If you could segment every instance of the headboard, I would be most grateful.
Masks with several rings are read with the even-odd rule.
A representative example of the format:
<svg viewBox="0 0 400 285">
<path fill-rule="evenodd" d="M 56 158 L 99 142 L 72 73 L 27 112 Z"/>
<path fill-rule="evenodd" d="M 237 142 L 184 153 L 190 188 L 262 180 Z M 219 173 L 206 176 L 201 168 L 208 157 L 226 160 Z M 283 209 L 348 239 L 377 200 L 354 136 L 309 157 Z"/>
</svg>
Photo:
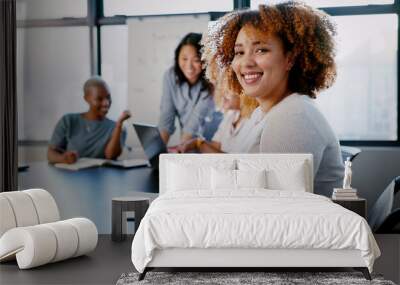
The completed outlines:
<svg viewBox="0 0 400 285">
<path fill-rule="evenodd" d="M 183 163 L 188 165 L 215 165 L 222 161 L 227 162 L 231 161 L 237 170 L 238 165 L 250 164 L 247 162 L 259 162 L 266 166 L 267 170 L 272 168 L 282 172 L 301 164 L 304 166 L 300 169 L 302 170 L 305 178 L 305 191 L 313 193 L 313 159 L 312 154 L 270 154 L 254 153 L 252 154 L 161 154 L 159 162 L 159 193 L 162 194 L 167 191 L 167 181 L 168 177 L 167 172 L 169 163 Z"/>
</svg>

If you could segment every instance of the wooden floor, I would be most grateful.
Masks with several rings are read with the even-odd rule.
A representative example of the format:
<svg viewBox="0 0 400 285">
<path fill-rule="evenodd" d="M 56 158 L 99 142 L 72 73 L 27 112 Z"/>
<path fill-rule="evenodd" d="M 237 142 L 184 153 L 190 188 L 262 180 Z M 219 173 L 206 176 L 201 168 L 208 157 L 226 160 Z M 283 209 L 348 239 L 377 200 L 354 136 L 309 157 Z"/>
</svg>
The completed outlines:
<svg viewBox="0 0 400 285">
<path fill-rule="evenodd" d="M 122 273 L 135 271 L 130 258 L 131 238 L 123 242 L 116 243 L 111 241 L 111 235 L 100 235 L 98 244 L 96 250 L 86 256 L 83 256 L 27 270 L 19 270 L 16 262 L 9 262 L 0 264 L 0 285 L 33 284 L 115 284 Z"/>
</svg>

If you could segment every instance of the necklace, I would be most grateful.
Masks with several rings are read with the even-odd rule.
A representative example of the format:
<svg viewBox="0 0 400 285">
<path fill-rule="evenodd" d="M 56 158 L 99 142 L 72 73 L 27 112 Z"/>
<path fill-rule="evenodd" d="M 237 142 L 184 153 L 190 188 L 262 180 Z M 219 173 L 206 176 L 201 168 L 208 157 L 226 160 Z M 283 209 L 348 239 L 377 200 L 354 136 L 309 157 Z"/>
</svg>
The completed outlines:
<svg viewBox="0 0 400 285">
<path fill-rule="evenodd" d="M 86 129 L 86 130 L 88 133 L 91 132 L 91 128 L 87 123 L 85 127 Z"/>
</svg>

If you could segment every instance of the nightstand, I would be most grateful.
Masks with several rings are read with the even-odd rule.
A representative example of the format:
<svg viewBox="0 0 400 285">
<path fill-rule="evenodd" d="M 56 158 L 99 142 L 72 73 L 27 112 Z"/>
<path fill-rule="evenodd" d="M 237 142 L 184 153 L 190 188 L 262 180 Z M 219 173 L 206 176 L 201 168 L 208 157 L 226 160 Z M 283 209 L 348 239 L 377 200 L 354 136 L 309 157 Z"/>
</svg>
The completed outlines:
<svg viewBox="0 0 400 285">
<path fill-rule="evenodd" d="M 126 226 L 127 220 L 124 214 L 128 211 L 135 211 L 135 231 L 136 231 L 149 206 L 150 202 L 150 197 L 138 197 L 134 196 L 132 197 L 116 197 L 112 199 L 112 241 L 122 241 L 126 239 Z"/>
<path fill-rule="evenodd" d="M 364 218 L 366 219 L 367 217 L 367 203 L 366 199 L 362 198 L 357 198 L 359 199 L 352 200 L 348 200 L 332 199 L 333 202 L 340 205 L 345 208 L 350 210 L 358 214 Z"/>
</svg>

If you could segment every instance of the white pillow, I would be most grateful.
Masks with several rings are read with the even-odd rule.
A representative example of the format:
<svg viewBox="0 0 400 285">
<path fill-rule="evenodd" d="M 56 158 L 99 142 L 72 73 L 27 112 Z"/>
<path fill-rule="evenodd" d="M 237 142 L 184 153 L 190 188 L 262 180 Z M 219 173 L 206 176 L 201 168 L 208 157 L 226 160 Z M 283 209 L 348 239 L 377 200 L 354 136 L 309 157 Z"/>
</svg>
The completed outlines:
<svg viewBox="0 0 400 285">
<path fill-rule="evenodd" d="M 277 190 L 304 191 L 306 191 L 306 187 L 307 183 L 304 173 L 304 168 L 301 164 L 296 167 L 297 168 L 287 169 L 284 171 L 273 169 L 267 172 L 268 188 L 270 189 Z"/>
<path fill-rule="evenodd" d="M 212 183 L 211 188 L 214 190 L 222 189 L 229 190 L 235 190 L 236 188 L 236 170 L 232 170 L 226 169 L 228 170 L 222 169 L 218 169 L 212 168 L 211 173 L 212 173 L 211 178 Z"/>
<path fill-rule="evenodd" d="M 238 170 L 260 170 L 265 169 L 267 178 L 267 189 L 280 190 L 305 191 L 312 188 L 310 187 L 308 179 L 309 169 L 306 162 L 304 160 L 286 159 L 266 160 L 268 159 L 237 159 Z"/>
<path fill-rule="evenodd" d="M 212 168 L 211 172 L 212 190 L 238 190 L 242 188 L 266 188 L 267 184 L 267 178 L 265 170 L 230 170 L 218 169 Z"/>
<path fill-rule="evenodd" d="M 260 170 L 236 170 L 236 176 L 237 188 L 267 188 L 267 171 L 264 169 Z"/>
<path fill-rule="evenodd" d="M 235 168 L 236 162 L 235 160 L 218 159 L 212 160 L 206 158 L 202 159 L 197 158 L 195 159 L 190 159 L 186 157 L 182 157 L 182 159 L 170 160 L 166 165 L 167 176 L 166 179 L 166 190 L 169 191 L 201 190 L 211 190 L 211 168 L 231 170 Z"/>
<path fill-rule="evenodd" d="M 181 191 L 197 189 L 211 189 L 211 179 L 210 175 L 211 167 L 179 164 L 171 162 L 168 166 L 168 171 L 167 188 L 171 191 Z"/>
</svg>

